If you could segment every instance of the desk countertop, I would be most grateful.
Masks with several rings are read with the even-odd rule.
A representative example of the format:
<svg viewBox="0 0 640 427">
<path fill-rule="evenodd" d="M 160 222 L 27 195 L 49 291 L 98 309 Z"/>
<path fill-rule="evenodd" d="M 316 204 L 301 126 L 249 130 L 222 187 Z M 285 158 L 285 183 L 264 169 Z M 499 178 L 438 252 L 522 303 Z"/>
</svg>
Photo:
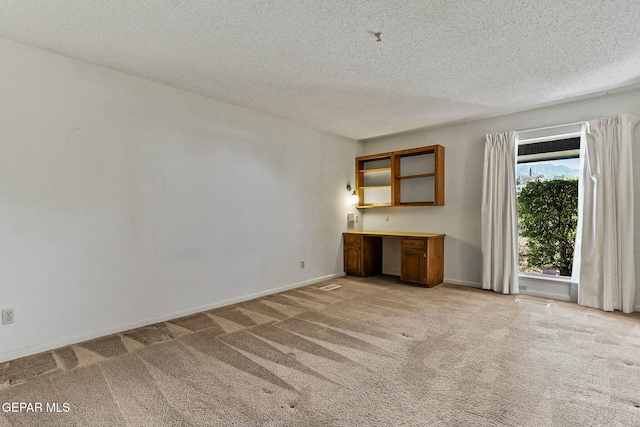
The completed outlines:
<svg viewBox="0 0 640 427">
<path fill-rule="evenodd" d="M 352 234 L 372 236 L 391 237 L 402 237 L 425 238 L 436 238 L 445 237 L 446 234 L 429 233 L 415 232 L 406 232 L 384 231 L 353 230 L 349 231 L 343 232 L 343 234 Z"/>
</svg>

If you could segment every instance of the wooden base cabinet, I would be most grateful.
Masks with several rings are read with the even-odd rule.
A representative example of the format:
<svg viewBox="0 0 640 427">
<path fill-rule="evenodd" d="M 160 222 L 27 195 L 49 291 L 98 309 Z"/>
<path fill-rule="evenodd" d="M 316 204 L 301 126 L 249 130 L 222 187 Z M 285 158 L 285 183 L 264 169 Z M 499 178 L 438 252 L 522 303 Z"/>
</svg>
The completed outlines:
<svg viewBox="0 0 640 427">
<path fill-rule="evenodd" d="M 344 233 L 344 270 L 347 274 L 365 277 L 381 273 L 382 263 L 382 238 L 375 236 L 367 236 Z"/>
<path fill-rule="evenodd" d="M 443 282 L 444 270 L 444 238 L 431 238 L 429 239 L 402 239 L 401 248 L 401 281 L 431 287 L 435 286 Z"/>
<path fill-rule="evenodd" d="M 382 237 L 392 237 L 401 239 L 401 281 L 428 287 L 433 287 L 443 282 L 444 276 L 444 242 L 445 234 L 398 232 L 354 231 L 344 233 L 344 270 L 346 274 L 364 277 L 382 273 Z"/>
</svg>

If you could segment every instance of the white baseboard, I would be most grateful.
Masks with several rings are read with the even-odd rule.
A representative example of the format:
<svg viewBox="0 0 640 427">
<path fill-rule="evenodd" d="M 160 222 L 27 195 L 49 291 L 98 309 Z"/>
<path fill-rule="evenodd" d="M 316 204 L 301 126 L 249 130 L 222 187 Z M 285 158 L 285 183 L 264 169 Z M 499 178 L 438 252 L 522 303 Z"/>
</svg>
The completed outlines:
<svg viewBox="0 0 640 427">
<path fill-rule="evenodd" d="M 481 283 L 477 282 L 467 281 L 449 278 L 444 277 L 444 283 L 448 283 L 458 285 L 467 286 L 477 288 L 482 288 L 482 287 Z"/>
<path fill-rule="evenodd" d="M 328 275 L 307 280 L 264 291 L 259 292 L 201 306 L 190 309 L 136 322 L 126 324 L 83 335 L 48 342 L 34 345 L 6 352 L 0 353 L 0 363 L 39 353 L 48 351 L 109 335 L 174 319 L 209 310 L 253 299 L 320 282 L 334 278 L 344 276 L 344 273 Z"/>
</svg>

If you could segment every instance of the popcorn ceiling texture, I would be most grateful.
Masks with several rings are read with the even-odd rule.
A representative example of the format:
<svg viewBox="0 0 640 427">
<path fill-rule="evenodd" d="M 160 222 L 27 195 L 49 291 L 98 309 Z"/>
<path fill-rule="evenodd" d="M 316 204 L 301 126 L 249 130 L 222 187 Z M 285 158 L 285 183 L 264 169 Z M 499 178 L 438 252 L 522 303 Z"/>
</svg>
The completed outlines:
<svg viewBox="0 0 640 427">
<path fill-rule="evenodd" d="M 0 0 L 0 36 L 98 65 L 348 137 L 362 139 L 444 123 L 511 112 L 640 83 L 640 4 L 637 0 L 611 1 L 581 0 L 413 1 L 329 0 L 321 2 L 278 0 L 263 2 L 240 0 L 115 0 L 99 2 L 80 0 Z M 382 32 L 382 42 L 376 42 L 375 32 Z"/>
</svg>

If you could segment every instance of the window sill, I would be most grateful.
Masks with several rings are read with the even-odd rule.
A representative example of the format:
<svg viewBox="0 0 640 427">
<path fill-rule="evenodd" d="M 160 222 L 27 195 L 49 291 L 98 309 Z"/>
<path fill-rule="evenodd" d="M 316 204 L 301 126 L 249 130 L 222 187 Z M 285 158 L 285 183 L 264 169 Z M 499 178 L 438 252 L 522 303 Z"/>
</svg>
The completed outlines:
<svg viewBox="0 0 640 427">
<path fill-rule="evenodd" d="M 570 277 L 555 276 L 531 273 L 518 273 L 520 294 L 573 302 L 577 301 L 578 287 L 577 283 L 572 282 Z"/>
<path fill-rule="evenodd" d="M 542 274 L 529 273 L 525 273 L 519 272 L 518 277 L 521 279 L 550 282 L 566 283 L 568 284 L 572 283 L 571 277 L 561 276 L 546 275 Z"/>
</svg>

